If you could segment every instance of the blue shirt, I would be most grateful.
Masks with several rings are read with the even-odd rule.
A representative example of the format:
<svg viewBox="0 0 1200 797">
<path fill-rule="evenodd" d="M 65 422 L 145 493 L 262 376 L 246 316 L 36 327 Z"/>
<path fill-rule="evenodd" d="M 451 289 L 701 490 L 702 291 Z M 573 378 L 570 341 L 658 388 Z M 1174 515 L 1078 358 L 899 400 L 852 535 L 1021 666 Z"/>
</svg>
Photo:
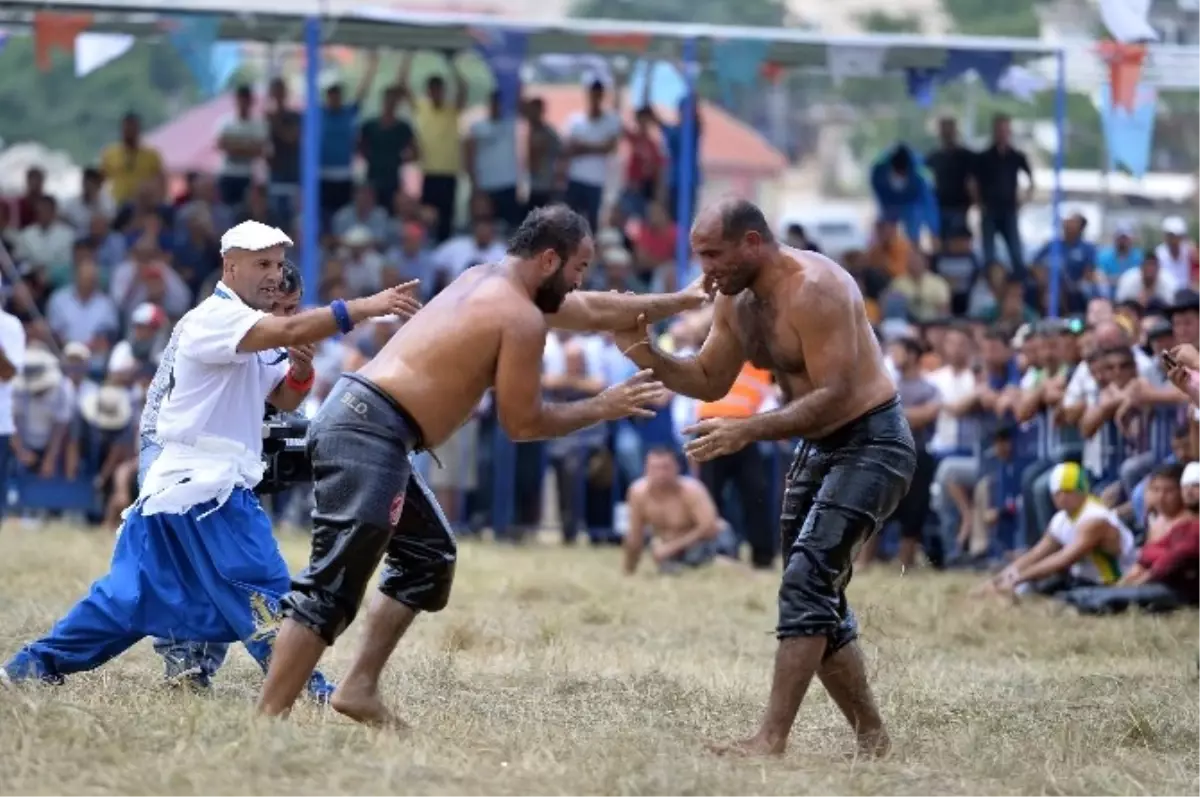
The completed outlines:
<svg viewBox="0 0 1200 797">
<path fill-rule="evenodd" d="M 1097 259 L 1096 245 L 1081 239 L 1073 242 L 1051 241 L 1044 245 L 1035 256 L 1034 262 L 1050 266 L 1052 249 L 1059 245 L 1064 245 L 1063 258 L 1063 265 L 1068 281 L 1075 282 L 1081 281 L 1088 270 L 1096 265 Z"/>
<path fill-rule="evenodd" d="M 322 169 L 335 170 L 345 170 L 347 179 L 352 176 L 349 172 L 352 165 L 357 137 L 359 106 L 352 102 L 337 109 L 323 108 L 321 128 L 320 165 Z"/>
<path fill-rule="evenodd" d="M 1103 274 L 1111 279 L 1115 279 L 1126 271 L 1140 266 L 1144 258 L 1143 250 L 1139 247 L 1134 247 L 1124 254 L 1119 254 L 1114 247 L 1110 246 L 1102 250 L 1097 257 L 1097 266 Z"/>
</svg>

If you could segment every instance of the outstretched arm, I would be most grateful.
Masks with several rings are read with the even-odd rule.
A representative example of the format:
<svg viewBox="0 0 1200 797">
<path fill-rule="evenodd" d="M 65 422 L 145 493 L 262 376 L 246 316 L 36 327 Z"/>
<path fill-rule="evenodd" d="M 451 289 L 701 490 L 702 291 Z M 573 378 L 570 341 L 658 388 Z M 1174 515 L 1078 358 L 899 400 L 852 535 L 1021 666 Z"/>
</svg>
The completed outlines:
<svg viewBox="0 0 1200 797">
<path fill-rule="evenodd" d="M 1015 584 L 1037 581 L 1065 571 L 1102 545 L 1103 535 L 1110 527 L 1105 521 L 1095 520 L 1081 523 L 1071 544 L 1056 550 L 1038 561 L 1018 567 Z"/>
<path fill-rule="evenodd" d="M 613 336 L 616 343 L 627 357 L 640 367 L 652 369 L 659 380 L 672 392 L 707 401 L 716 401 L 725 396 L 733 385 L 745 361 L 741 345 L 732 327 L 732 300 L 721 295 L 715 302 L 712 327 L 697 355 L 681 357 L 673 356 L 659 350 L 654 344 L 644 319 L 632 330 L 622 330 Z"/>
<path fill-rule="evenodd" d="M 665 294 L 637 294 L 595 291 L 579 291 L 568 294 L 558 312 L 546 316 L 549 327 L 575 331 L 614 331 L 637 326 L 639 316 L 645 316 L 648 323 L 655 323 L 680 313 L 699 308 L 706 299 L 698 281 L 683 290 Z"/>
<path fill-rule="evenodd" d="M 873 354 L 860 350 L 858 320 L 851 293 L 837 280 L 804 283 L 790 299 L 790 320 L 801 344 L 807 373 L 813 388 L 804 395 L 773 411 L 746 418 L 744 433 L 751 440 L 778 440 L 819 435 L 826 431 L 831 418 L 836 418 L 852 394 L 853 369 L 848 365 Z"/>
</svg>

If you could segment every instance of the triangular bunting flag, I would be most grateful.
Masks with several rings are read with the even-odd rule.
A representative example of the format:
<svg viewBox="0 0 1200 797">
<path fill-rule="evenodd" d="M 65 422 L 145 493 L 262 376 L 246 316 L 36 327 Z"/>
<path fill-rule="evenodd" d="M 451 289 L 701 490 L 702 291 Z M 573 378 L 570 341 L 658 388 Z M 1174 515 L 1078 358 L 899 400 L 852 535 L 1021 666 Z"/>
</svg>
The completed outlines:
<svg viewBox="0 0 1200 797">
<path fill-rule="evenodd" d="M 90 27 L 93 18 L 91 14 L 64 14 L 48 12 L 37 12 L 34 16 L 33 25 L 35 45 L 35 59 L 38 68 L 43 71 L 49 70 L 53 63 L 53 54 L 55 50 L 73 54 L 76 38 Z"/>
</svg>

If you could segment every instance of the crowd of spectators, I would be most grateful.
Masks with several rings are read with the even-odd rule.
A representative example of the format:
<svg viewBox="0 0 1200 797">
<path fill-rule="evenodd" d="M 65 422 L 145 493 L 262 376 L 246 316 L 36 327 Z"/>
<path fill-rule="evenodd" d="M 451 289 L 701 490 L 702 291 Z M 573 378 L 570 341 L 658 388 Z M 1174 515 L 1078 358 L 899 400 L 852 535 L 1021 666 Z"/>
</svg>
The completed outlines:
<svg viewBox="0 0 1200 797">
<path fill-rule="evenodd" d="M 1197 461 L 1197 424 L 1184 392 L 1169 379 L 1161 354 L 1199 338 L 1196 250 L 1179 218 L 1164 220 L 1161 241 L 1140 241 L 1126 228 L 1105 248 L 1092 242 L 1076 216 L 1026 264 L 1016 222 L 1020 207 L 1017 174 L 1029 168 L 1000 118 L 992 147 L 978 154 L 960 146 L 951 121 L 941 123 L 943 147 L 925 159 L 899 144 L 871 170 L 880 214 L 868 248 L 839 254 L 860 284 L 922 453 L 912 490 L 889 527 L 861 552 L 861 566 L 896 557 L 904 566 L 993 566 L 1039 544 L 1066 500 L 1050 479 L 1057 464 L 1078 462 L 1094 497 L 1135 540 L 1165 539 L 1162 466 Z M 83 176 L 80 196 L 61 202 L 44 192 L 44 174 L 31 168 L 24 196 L 0 204 L 0 238 L 13 259 L 0 326 L 0 404 L 11 403 L 14 423 L 0 452 L 0 471 L 18 473 L 7 502 L 28 516 L 65 510 L 29 500 L 36 482 L 77 487 L 93 499 L 71 508 L 112 527 L 136 491 L 131 478 L 141 401 L 174 322 L 211 290 L 220 269 L 219 234 L 247 218 L 281 226 L 300 242 L 299 119 L 280 80 L 261 98 L 242 87 L 217 143 L 226 158 L 218 175 L 188 174 L 183 190 L 171 197 L 160 154 L 141 140 L 138 117 L 126 116 L 120 137 Z M 681 130 L 644 106 L 628 117 L 607 79 L 585 79 L 583 111 L 555 130 L 536 95 L 523 97 L 511 114 L 497 93 L 477 119 L 467 110 L 465 85 L 448 55 L 449 75 L 410 87 L 407 58 L 381 98 L 378 117 L 359 118 L 376 73 L 372 59 L 352 98 L 340 83 L 326 84 L 321 144 L 320 301 L 359 296 L 417 277 L 427 299 L 465 269 L 503 256 L 505 235 L 530 207 L 563 200 L 593 221 L 597 248 L 589 289 L 663 291 L 679 284 L 673 253 L 683 224 L 672 216 L 682 181 L 678 164 Z M 729 395 L 709 404 L 673 395 L 653 418 L 588 429 L 558 440 L 513 445 L 502 438 L 487 399 L 449 442 L 419 462 L 451 521 L 468 534 L 490 527 L 498 539 L 519 540 L 528 530 L 556 525 L 567 544 L 586 534 L 594 544 L 627 543 L 629 563 L 644 543 L 664 570 L 745 553 L 750 567 L 770 568 L 779 557 L 775 509 L 790 444 L 761 444 L 693 469 L 681 455 L 681 430 L 699 417 L 750 415 L 781 401 L 771 375 L 746 365 Z M 548 397 L 566 400 L 596 393 L 635 371 L 607 336 L 554 332 L 546 340 L 543 386 Z M 381 319 L 318 348 L 314 407 L 342 370 L 358 368 L 398 327 Z M 701 344 L 711 318 L 704 309 L 672 320 L 660 331 L 659 346 L 682 353 Z M 1051 318 L 1047 266 L 1054 252 L 1062 254 L 1061 318 Z M 801 227 L 779 231 L 793 247 L 821 251 Z M 420 192 L 405 191 L 404 171 L 413 166 L 421 171 Z M 301 518 L 305 497 L 295 493 L 290 517 Z M 554 483 L 557 502 L 543 501 L 546 478 Z M 1005 242 L 1008 259 L 996 259 L 995 238 Z M 979 240 L 968 221 L 979 213 Z"/>
</svg>

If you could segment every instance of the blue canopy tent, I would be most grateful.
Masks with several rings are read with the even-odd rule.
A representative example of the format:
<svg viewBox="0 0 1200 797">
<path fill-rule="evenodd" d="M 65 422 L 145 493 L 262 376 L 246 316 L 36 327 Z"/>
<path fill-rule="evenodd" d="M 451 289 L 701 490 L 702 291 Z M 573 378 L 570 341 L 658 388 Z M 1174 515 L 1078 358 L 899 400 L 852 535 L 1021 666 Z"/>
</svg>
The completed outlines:
<svg viewBox="0 0 1200 797">
<path fill-rule="evenodd" d="M 171 4 L 170 15 L 210 15 L 219 17 L 218 38 L 228 41 L 288 42 L 302 40 L 306 50 L 306 96 L 317 98 L 322 44 L 403 50 L 480 50 L 483 35 L 509 50 L 508 61 L 565 53 L 588 53 L 681 63 L 690 104 L 695 99 L 694 80 L 702 68 L 728 69 L 730 42 L 754 49 L 756 59 L 782 69 L 831 69 L 833 53 L 848 54 L 852 70 L 854 58 L 874 60 L 873 70 L 906 73 L 914 95 L 936 82 L 954 79 L 973 69 L 987 82 L 997 80 L 1000 65 L 1018 65 L 1053 57 L 1056 76 L 1055 120 L 1058 131 L 1052 211 L 1056 230 L 1059 226 L 1066 104 L 1065 52 L 1061 47 L 1030 39 L 907 35 L 830 36 L 807 30 L 572 19 L 530 22 L 477 15 L 404 12 L 339 0 L 295 0 L 285 5 L 258 0 L 182 0 Z M 31 25 L 33 14 L 40 11 L 88 12 L 94 16 L 90 31 L 126 33 L 149 37 L 162 35 L 162 6 L 145 0 L 13 0 L 0 7 L 0 26 Z M 302 159 L 303 211 L 301 258 L 311 301 L 319 284 L 317 254 L 319 191 L 318 168 L 321 110 L 319 102 L 306 102 Z M 694 113 L 682 114 L 677 218 L 690 219 L 695 153 Z M 1056 247 L 1050 255 L 1050 314 L 1057 315 L 1062 254 Z M 680 236 L 676 254 L 681 276 L 689 261 L 687 238 Z"/>
</svg>

